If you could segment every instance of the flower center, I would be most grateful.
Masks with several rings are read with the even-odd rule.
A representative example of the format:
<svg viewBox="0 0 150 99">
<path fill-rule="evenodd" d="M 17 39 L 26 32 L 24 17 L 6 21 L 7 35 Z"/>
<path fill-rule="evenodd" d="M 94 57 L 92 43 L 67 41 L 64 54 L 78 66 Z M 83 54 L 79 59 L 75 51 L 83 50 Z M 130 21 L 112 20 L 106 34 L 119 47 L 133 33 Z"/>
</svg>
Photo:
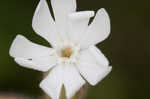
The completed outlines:
<svg viewBox="0 0 150 99">
<path fill-rule="evenodd" d="M 70 58 L 73 52 L 71 47 L 67 47 L 61 50 L 61 56 L 65 58 Z"/>
<path fill-rule="evenodd" d="M 80 51 L 80 45 L 75 44 L 77 45 L 71 43 L 72 42 L 62 44 L 60 44 L 62 45 L 57 47 L 59 48 L 56 48 L 56 55 L 58 59 L 57 63 L 58 61 L 58 64 L 62 64 L 63 62 L 63 64 L 66 63 L 71 64 L 69 63 L 73 64 L 77 62 L 79 53 Z"/>
</svg>

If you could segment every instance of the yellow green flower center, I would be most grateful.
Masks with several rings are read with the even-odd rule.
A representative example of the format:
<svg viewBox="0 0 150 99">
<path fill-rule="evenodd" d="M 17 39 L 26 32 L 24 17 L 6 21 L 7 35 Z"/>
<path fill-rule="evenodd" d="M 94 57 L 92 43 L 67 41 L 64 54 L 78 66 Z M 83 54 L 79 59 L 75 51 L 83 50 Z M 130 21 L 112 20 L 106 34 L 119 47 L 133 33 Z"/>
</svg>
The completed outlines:
<svg viewBox="0 0 150 99">
<path fill-rule="evenodd" d="M 72 54 L 72 52 L 73 52 L 71 47 L 67 47 L 61 50 L 61 56 L 66 58 L 70 58 Z"/>
</svg>

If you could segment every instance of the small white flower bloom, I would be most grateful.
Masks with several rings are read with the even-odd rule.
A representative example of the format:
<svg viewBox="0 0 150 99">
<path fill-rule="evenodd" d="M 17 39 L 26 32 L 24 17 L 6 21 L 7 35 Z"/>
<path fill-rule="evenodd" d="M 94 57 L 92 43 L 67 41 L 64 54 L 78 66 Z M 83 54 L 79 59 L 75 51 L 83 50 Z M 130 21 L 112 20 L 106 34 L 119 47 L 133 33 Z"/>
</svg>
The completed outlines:
<svg viewBox="0 0 150 99">
<path fill-rule="evenodd" d="M 110 32 L 110 22 L 109 17 L 107 13 L 104 9 L 100 9 L 97 13 L 92 23 L 88 26 L 90 18 L 94 16 L 94 11 L 86 11 L 76 12 L 76 0 L 51 0 L 52 5 L 55 18 L 55 22 L 52 17 L 47 4 L 46 0 L 41 0 L 35 12 L 33 19 L 32 26 L 36 33 L 48 41 L 52 46 L 52 48 L 45 47 L 31 42 L 22 35 L 18 35 L 13 42 L 10 50 L 10 54 L 20 66 L 46 72 L 50 70 L 49 75 L 41 82 L 40 87 L 53 99 L 59 99 L 61 91 L 62 86 L 64 85 L 66 91 L 66 95 L 67 99 L 69 99 L 87 82 L 92 85 L 96 85 L 100 81 L 110 72 L 112 67 L 110 66 L 108 61 L 104 55 L 101 52 L 95 45 L 103 41 L 109 36 Z"/>
</svg>

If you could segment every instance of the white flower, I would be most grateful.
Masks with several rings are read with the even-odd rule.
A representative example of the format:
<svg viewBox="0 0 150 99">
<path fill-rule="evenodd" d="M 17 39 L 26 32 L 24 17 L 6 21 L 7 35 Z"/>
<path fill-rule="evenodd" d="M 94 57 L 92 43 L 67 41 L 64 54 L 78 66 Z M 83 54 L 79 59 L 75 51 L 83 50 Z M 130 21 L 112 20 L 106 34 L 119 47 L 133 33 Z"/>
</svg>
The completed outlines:
<svg viewBox="0 0 150 99">
<path fill-rule="evenodd" d="M 96 85 L 100 81 L 111 71 L 111 67 L 107 59 L 95 45 L 101 42 L 107 38 L 110 33 L 110 22 L 109 17 L 107 13 L 104 9 L 100 9 L 97 13 L 92 23 L 89 26 L 89 19 L 94 16 L 94 11 L 86 11 L 76 12 L 76 0 L 51 0 L 52 5 L 55 18 L 55 22 L 52 17 L 47 4 L 46 0 L 41 0 L 34 14 L 32 26 L 36 33 L 48 41 L 52 46 L 52 48 L 45 47 L 31 42 L 21 35 L 18 35 L 13 42 L 10 50 L 10 54 L 20 66 L 37 70 L 45 72 L 50 71 L 48 76 L 41 82 L 40 87 L 50 96 L 54 99 L 59 99 L 60 94 L 62 86 L 64 85 L 66 92 L 66 97 L 69 99 L 87 82 L 92 85 Z"/>
</svg>

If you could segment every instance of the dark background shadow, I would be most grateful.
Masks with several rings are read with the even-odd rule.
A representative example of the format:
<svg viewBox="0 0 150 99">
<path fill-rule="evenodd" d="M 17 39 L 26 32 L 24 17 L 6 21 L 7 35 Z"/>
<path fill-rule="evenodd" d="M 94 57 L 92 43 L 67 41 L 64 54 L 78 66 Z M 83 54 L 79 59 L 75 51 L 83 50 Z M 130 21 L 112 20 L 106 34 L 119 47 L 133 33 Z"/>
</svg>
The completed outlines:
<svg viewBox="0 0 150 99">
<path fill-rule="evenodd" d="M 149 94 L 150 84 L 149 74 L 150 66 L 149 58 L 150 56 L 150 18 L 150 5 L 149 7 L 150 1 L 148 0 L 88 0 L 78 0 L 78 10 L 93 10 L 97 11 L 100 8 L 105 8 L 108 12 L 110 16 L 111 20 L 112 30 L 110 37 L 106 40 L 100 44 L 97 45 L 108 58 L 113 66 L 113 71 L 100 83 L 95 87 L 91 87 L 89 91 L 88 95 L 86 99 L 139 99 L 150 98 Z M 32 17 L 39 0 L 1 0 L 0 3 L 0 91 L 5 92 L 13 92 L 22 93 L 26 95 L 37 96 L 41 95 L 41 91 L 38 86 L 41 80 L 41 73 L 33 70 L 23 68 L 17 65 L 9 55 L 9 49 L 11 44 L 13 40 L 17 34 L 22 34 L 31 40 L 39 44 L 48 45 L 48 43 L 43 39 L 35 34 L 31 26 Z M 113 34 L 113 40 L 111 39 Z"/>
</svg>

